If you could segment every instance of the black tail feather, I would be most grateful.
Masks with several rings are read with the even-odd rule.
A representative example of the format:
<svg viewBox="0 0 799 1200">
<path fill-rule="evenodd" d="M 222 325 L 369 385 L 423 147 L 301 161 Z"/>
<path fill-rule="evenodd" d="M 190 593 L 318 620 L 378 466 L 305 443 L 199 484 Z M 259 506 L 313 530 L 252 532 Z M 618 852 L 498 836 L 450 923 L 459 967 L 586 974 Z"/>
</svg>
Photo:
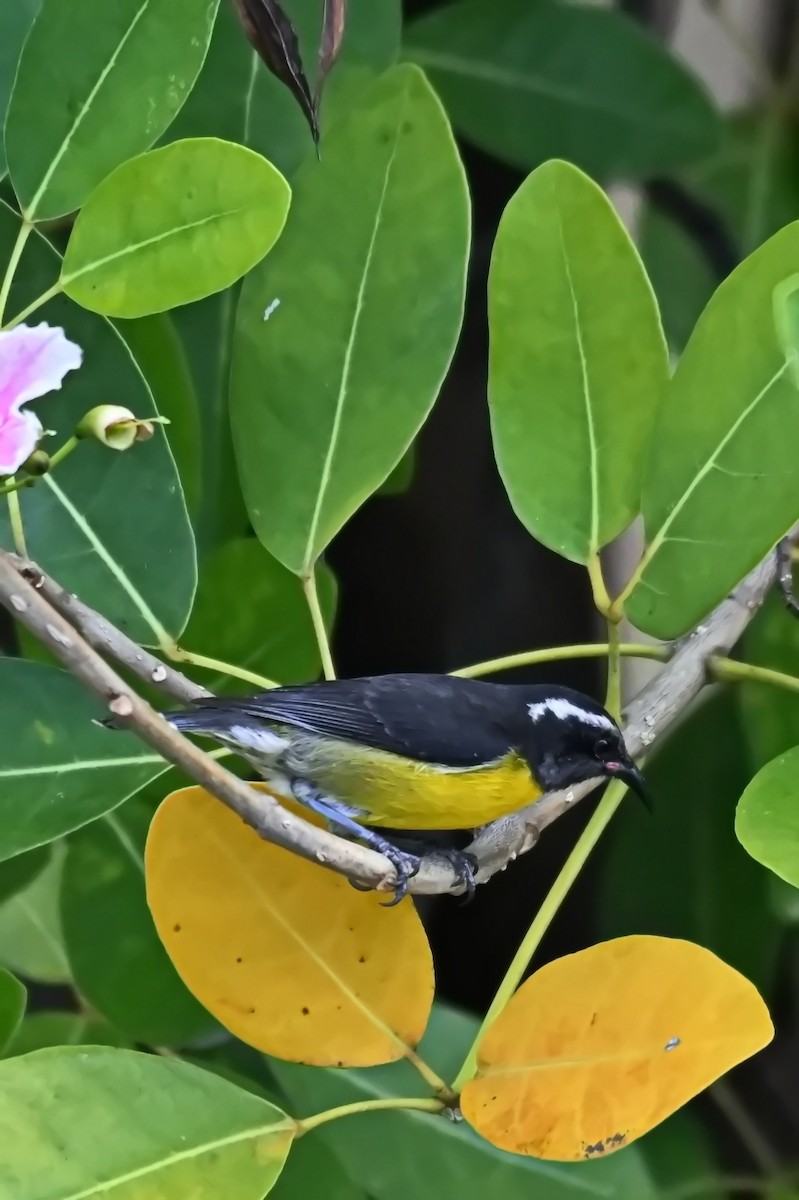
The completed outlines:
<svg viewBox="0 0 799 1200">
<path fill-rule="evenodd" d="M 176 711 L 162 711 L 160 715 L 179 731 L 189 733 L 207 733 L 223 732 L 229 729 L 233 715 L 225 708 L 215 709 L 202 706 L 195 709 Z M 111 730 L 119 730 L 123 728 L 117 717 L 113 717 L 97 720 L 97 724 Z"/>
</svg>

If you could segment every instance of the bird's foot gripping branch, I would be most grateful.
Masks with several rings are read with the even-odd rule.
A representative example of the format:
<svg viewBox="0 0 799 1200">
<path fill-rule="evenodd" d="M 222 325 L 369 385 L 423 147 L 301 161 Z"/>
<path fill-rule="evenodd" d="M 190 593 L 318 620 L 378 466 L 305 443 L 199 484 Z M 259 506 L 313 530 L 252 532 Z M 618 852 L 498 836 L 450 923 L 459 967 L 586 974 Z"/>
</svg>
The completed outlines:
<svg viewBox="0 0 799 1200">
<path fill-rule="evenodd" d="M 209 691 L 136 643 L 29 561 L 0 550 L 0 602 L 108 709 L 112 725 L 129 729 L 191 779 L 207 788 L 262 836 L 373 889 L 392 887 L 393 869 L 374 852 L 305 822 L 263 792 L 257 793 L 220 764 L 219 753 L 206 755 L 179 732 L 181 728 L 204 728 L 201 715 L 169 723 L 118 674 L 108 659 L 137 678 L 148 694 L 158 694 L 213 714 L 221 707 L 228 731 L 232 720 L 229 702 L 209 700 Z M 773 677 L 764 681 L 789 688 L 797 681 L 729 660 L 725 655 L 737 642 L 777 577 L 778 562 L 772 554 L 689 636 L 672 650 L 633 643 L 619 648 L 625 656 L 659 657 L 663 664 L 657 676 L 630 705 L 622 735 L 632 758 L 644 757 L 710 681 Z M 551 793 L 479 830 L 467 851 L 474 861 L 476 881 L 482 883 L 536 844 L 544 829 L 604 781 L 598 776 Z M 459 891 L 467 887 L 459 868 L 450 864 L 448 853 L 426 855 L 417 873 L 407 881 L 407 890 L 420 896 Z M 595 654 L 609 654 L 610 644 L 540 650 L 463 669 L 454 678 L 530 663 Z M 250 701 L 238 701 L 239 708 L 256 712 L 269 698 L 263 694 L 254 710 Z"/>
<path fill-rule="evenodd" d="M 605 178 L 646 179 L 715 152 L 720 120 L 687 70 L 610 6 L 458 2 L 438 7 L 401 35 L 396 2 L 298 4 L 299 33 L 277 0 L 237 3 L 249 39 L 216 0 L 50 0 L 0 6 L 4 197 L 0 214 L 0 597 L 5 612 L 0 680 L 0 1124 L 0 1198 L 63 1200 L 136 1191 L 164 1200 L 201 1194 L 260 1200 L 280 1178 L 283 1200 L 318 1191 L 388 1200 L 401 1196 L 585 1194 L 652 1200 L 644 1134 L 770 1039 L 773 978 L 752 966 L 750 920 L 763 910 L 738 883 L 750 860 L 720 872 L 746 898 L 745 922 L 712 925 L 731 904 L 704 875 L 708 825 L 685 833 L 682 785 L 650 787 L 663 840 L 652 854 L 630 811 L 636 866 L 667 857 L 672 876 L 713 899 L 711 921 L 650 937 L 677 904 L 646 910 L 622 870 L 610 889 L 635 901 L 613 938 L 526 973 L 553 918 L 626 793 L 658 773 L 661 743 L 711 682 L 755 681 L 786 700 L 799 686 L 787 663 L 729 658 L 778 575 L 788 596 L 791 563 L 772 549 L 797 519 L 799 227 L 791 224 L 755 250 L 708 300 L 684 353 L 666 340 L 654 287 L 609 198 L 571 158 Z M 447 376 L 462 329 L 469 271 L 472 295 L 488 292 L 488 435 L 511 511 L 540 544 L 583 569 L 608 633 L 601 643 L 538 649 L 441 675 L 338 680 L 330 641 L 340 597 L 326 550 L 367 498 L 405 489 L 417 438 Z M 511 959 L 482 1024 L 436 1000 L 433 954 L 414 899 L 475 890 L 537 843 L 546 827 L 601 784 L 608 785 Z M 774 751 L 740 801 L 735 832 L 752 855 L 795 884 L 797 756 Z M 451 124 L 512 165 L 537 161 L 498 221 L 487 281 L 471 253 L 471 190 Z M 604 702 L 562 688 L 484 683 L 478 676 L 590 656 L 608 663 Z M 613 595 L 600 559 L 632 525 L 642 530 L 641 557 Z M 24 979 L 65 986 L 69 1010 L 26 1016 Z M 733 738 L 691 750 L 691 768 L 712 764 L 696 811 L 734 751 Z M 623 664 L 630 655 L 651 660 L 657 672 L 622 715 Z M 474 836 L 465 856 L 402 842 L 455 828 Z M 575 105 L 573 70 L 583 52 L 592 63 L 585 106 Z M 505 82 L 539 78 L 543 64 L 553 79 L 547 98 Z M 473 945 L 464 975 L 486 974 L 483 946 Z M 374 1136 L 336 1137 L 367 1112 Z M 57 450 L 27 406 L 42 400 Z M 500 567 L 518 591 L 518 562 L 504 556 Z M 443 469 L 433 505 L 455 494 Z M 622 621 L 655 641 L 622 641 Z M 727 805 L 712 846 L 733 830 Z M 578 944 L 594 938 L 594 902 Z M 481 531 L 449 506 L 476 545 Z M 368 548 L 357 570 L 380 574 Z M 776 1172 L 750 1136 L 770 1184 Z"/>
<path fill-rule="evenodd" d="M 343 1067 L 407 1059 L 425 1083 L 421 1094 L 355 1100 L 295 1122 L 273 1107 L 261 1111 L 262 1133 L 278 1159 L 293 1141 L 321 1124 L 360 1113 L 394 1109 L 463 1116 L 478 1132 L 502 1148 L 555 1159 L 588 1158 L 623 1147 L 690 1095 L 771 1037 L 769 1018 L 754 987 L 695 945 L 651 937 L 623 938 L 552 964 L 518 987 L 549 923 L 624 794 L 623 780 L 611 784 L 529 930 L 456 1076 L 447 1079 L 417 1050 L 432 1004 L 432 967 L 424 933 L 409 901 L 389 916 L 377 898 L 348 888 L 341 876 L 380 889 L 392 884 L 390 866 L 369 848 L 346 841 L 306 821 L 260 786 L 244 783 L 182 736 L 181 727 L 208 729 L 221 711 L 230 732 L 230 702 L 210 700 L 206 691 L 135 643 L 28 561 L 0 552 L 0 602 L 106 707 L 113 725 L 125 727 L 199 785 L 174 792 L 163 802 L 150 829 L 145 860 L 149 903 L 161 940 L 186 984 L 232 1034 L 280 1059 Z M 624 735 L 632 753 L 645 753 L 713 676 L 736 679 L 752 668 L 725 658 L 778 576 L 773 554 L 673 653 L 664 650 L 662 671 L 632 706 Z M 617 1089 L 614 1047 L 634 1044 L 654 1082 L 672 1076 L 671 1055 L 679 1051 L 686 1057 L 685 1081 L 642 1118 L 627 1074 L 612 1129 L 575 1129 L 570 1099 L 560 1111 L 554 1085 L 544 1126 L 537 1119 L 539 1080 L 521 1065 L 553 1052 L 547 1021 L 568 1003 L 577 1004 L 599 971 L 605 983 L 588 1032 L 572 1035 L 559 1046 L 558 1057 L 587 1056 L 583 1086 Z M 534 843 L 543 828 L 600 782 L 596 779 L 541 798 L 525 812 L 511 814 L 481 831 L 470 848 L 482 882 Z M 631 980 L 647 978 L 660 971 L 675 994 L 659 997 L 669 1013 L 669 1029 L 661 1028 L 644 1006 L 629 1012 Z M 422 895 L 461 888 L 464 882 L 442 856 L 430 857 L 405 884 Z M 194 720 L 166 722 L 109 663 L 109 658 L 147 687 L 197 708 Z M 716 1048 L 698 1059 L 689 1047 L 702 1033 L 704 1004 L 732 1022 Z M 182 1065 L 175 1060 L 147 1067 L 120 1059 L 119 1070 L 174 1074 L 166 1086 L 180 1088 Z M 254 922 L 249 914 L 253 888 L 280 911 Z M 280 988 L 268 982 L 269 962 L 289 952 Z M 86 1051 L 82 1069 L 103 1071 L 109 1051 Z M 682 977 L 698 980 L 704 1003 L 686 1002 Z M 234 724 L 266 702 L 234 704 Z M 316 917 L 323 910 L 335 914 L 335 931 Z M 321 938 L 324 943 L 325 979 L 317 977 Z M 508 1123 L 508 1105 L 521 1115 Z M 269 711 L 281 708 L 279 690 Z"/>
</svg>

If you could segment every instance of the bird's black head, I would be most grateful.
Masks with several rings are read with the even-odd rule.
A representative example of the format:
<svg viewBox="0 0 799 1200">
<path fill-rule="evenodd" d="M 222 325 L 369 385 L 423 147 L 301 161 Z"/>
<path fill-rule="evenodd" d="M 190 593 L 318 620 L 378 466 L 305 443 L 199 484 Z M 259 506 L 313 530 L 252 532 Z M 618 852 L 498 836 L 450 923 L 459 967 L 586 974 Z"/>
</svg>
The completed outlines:
<svg viewBox="0 0 799 1200">
<path fill-rule="evenodd" d="M 569 688 L 540 687 L 516 688 L 522 712 L 516 716 L 520 724 L 520 748 L 540 786 L 547 792 L 560 791 L 592 779 L 620 779 L 650 807 L 650 801 L 643 776 L 627 752 L 622 734 L 617 724 L 602 706 L 588 697 Z"/>
</svg>

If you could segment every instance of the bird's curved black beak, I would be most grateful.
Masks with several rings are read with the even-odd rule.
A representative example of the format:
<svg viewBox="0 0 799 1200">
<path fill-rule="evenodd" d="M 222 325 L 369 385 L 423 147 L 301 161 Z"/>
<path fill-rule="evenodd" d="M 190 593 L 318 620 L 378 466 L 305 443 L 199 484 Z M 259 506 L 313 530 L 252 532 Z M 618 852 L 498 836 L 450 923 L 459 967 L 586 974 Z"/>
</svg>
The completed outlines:
<svg viewBox="0 0 799 1200">
<path fill-rule="evenodd" d="M 606 771 L 609 777 L 618 779 L 625 783 L 627 787 L 639 797 L 649 812 L 653 812 L 653 805 L 651 796 L 642 773 L 632 760 L 626 760 L 606 764 Z"/>
</svg>

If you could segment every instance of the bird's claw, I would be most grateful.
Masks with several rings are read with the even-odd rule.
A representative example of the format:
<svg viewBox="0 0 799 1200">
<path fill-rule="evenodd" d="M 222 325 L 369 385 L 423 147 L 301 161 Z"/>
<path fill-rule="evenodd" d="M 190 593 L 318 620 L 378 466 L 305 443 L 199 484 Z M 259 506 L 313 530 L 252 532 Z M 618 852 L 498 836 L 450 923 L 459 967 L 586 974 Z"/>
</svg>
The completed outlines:
<svg viewBox="0 0 799 1200">
<path fill-rule="evenodd" d="M 391 862 L 396 874 L 396 882 L 394 886 L 394 895 L 392 899 L 384 903 L 382 907 L 392 907 L 398 904 L 407 893 L 409 880 L 417 874 L 421 865 L 421 857 L 403 851 L 388 843 L 380 851 Z"/>
<path fill-rule="evenodd" d="M 473 898 L 477 887 L 475 872 L 478 864 L 475 856 L 453 848 L 444 848 L 437 851 L 451 866 L 456 876 L 457 883 L 463 885 L 465 889 L 465 894 L 463 898 L 463 903 L 469 903 Z"/>
<path fill-rule="evenodd" d="M 393 867 L 397 878 L 394 888 L 394 898 L 382 905 L 386 907 L 392 907 L 399 903 L 407 893 L 409 880 L 417 874 L 421 865 L 421 857 L 405 852 L 385 841 L 380 847 L 374 846 L 376 850 L 389 860 Z M 367 892 L 375 889 L 358 881 L 350 879 L 350 885 L 360 892 Z"/>
<path fill-rule="evenodd" d="M 426 855 L 443 858 L 451 867 L 455 874 L 457 883 L 465 888 L 463 903 L 468 903 L 473 899 L 477 884 L 476 877 L 477 859 L 464 851 L 437 845 L 420 845 L 420 855 L 412 854 L 388 844 L 385 848 L 381 847 L 380 851 L 394 866 L 397 877 L 394 898 L 384 906 L 395 906 L 407 893 L 407 882 L 418 873 L 422 859 Z M 351 885 L 357 890 L 366 892 L 373 889 L 369 886 L 354 880 L 350 880 Z"/>
</svg>

